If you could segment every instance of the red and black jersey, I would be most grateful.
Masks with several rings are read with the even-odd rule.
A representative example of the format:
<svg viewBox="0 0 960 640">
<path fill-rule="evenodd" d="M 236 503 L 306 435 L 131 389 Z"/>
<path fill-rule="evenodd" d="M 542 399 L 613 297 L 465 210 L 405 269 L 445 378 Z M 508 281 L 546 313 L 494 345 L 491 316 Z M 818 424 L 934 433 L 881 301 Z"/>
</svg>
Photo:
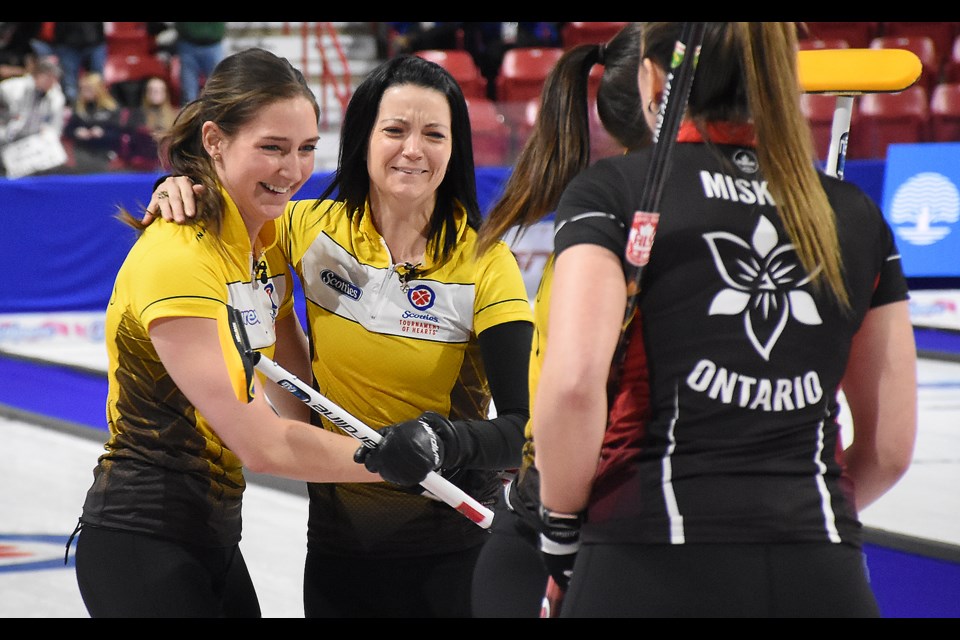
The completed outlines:
<svg viewBox="0 0 960 640">
<path fill-rule="evenodd" d="M 907 287 L 892 232 L 875 203 L 858 186 L 823 175 L 821 179 L 836 215 L 843 266 L 853 312 L 843 310 L 832 297 L 812 285 L 786 233 L 750 143 L 707 144 L 698 139 L 677 145 L 659 209 L 660 217 L 650 260 L 645 267 L 626 365 L 612 408 L 584 533 L 584 542 L 646 543 L 861 542 L 861 526 L 843 468 L 838 392 L 853 337 L 869 308 L 908 298 Z M 602 245 L 622 258 L 651 157 L 651 149 L 602 160 L 576 178 L 563 195 L 556 214 L 555 252 L 583 243 Z"/>
</svg>

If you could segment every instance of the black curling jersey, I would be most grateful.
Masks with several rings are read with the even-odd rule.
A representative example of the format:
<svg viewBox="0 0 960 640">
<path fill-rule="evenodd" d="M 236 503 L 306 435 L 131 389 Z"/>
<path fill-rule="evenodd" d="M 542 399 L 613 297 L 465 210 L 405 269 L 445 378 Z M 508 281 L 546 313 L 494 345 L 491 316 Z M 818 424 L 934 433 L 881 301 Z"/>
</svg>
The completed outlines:
<svg viewBox="0 0 960 640">
<path fill-rule="evenodd" d="M 824 175 L 820 177 L 836 215 L 842 259 L 853 312 L 844 313 L 834 299 L 812 287 L 780 219 L 752 146 L 752 130 L 708 145 L 687 127 L 682 128 L 659 209 L 660 217 L 649 262 L 645 267 L 624 371 L 612 405 L 583 535 L 585 542 L 671 543 L 823 542 L 861 544 L 861 525 L 852 498 L 852 486 L 843 469 L 838 393 L 853 336 L 870 308 L 907 299 L 907 286 L 892 232 L 875 203 L 855 185 Z M 562 198 L 556 215 L 555 254 L 575 244 L 596 243 L 623 257 L 651 155 L 648 149 L 601 161 L 574 179 Z"/>
</svg>

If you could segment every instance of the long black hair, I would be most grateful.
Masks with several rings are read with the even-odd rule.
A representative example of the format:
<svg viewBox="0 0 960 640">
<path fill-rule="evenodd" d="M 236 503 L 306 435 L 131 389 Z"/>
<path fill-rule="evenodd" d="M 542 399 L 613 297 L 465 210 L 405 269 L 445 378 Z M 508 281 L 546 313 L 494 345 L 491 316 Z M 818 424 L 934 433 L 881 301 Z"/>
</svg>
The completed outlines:
<svg viewBox="0 0 960 640">
<path fill-rule="evenodd" d="M 468 226 L 478 230 L 482 220 L 477 194 L 472 145 L 472 134 L 466 102 L 459 85 L 450 73 L 437 64 L 414 55 L 399 55 L 384 62 L 374 69 L 357 88 L 347 107 L 341 127 L 338 166 L 329 185 L 321 195 L 320 202 L 337 193 L 336 200 L 344 203 L 346 214 L 350 217 L 363 215 L 370 190 L 370 178 L 366 163 L 369 141 L 384 92 L 392 86 L 408 84 L 436 90 L 446 96 L 451 112 L 452 151 L 446 174 L 438 188 L 435 207 L 428 229 L 428 245 L 435 259 L 448 256 L 457 240 L 454 214 L 458 202 L 466 210 Z M 438 243 L 441 236 L 444 240 L 442 248 Z"/>
</svg>

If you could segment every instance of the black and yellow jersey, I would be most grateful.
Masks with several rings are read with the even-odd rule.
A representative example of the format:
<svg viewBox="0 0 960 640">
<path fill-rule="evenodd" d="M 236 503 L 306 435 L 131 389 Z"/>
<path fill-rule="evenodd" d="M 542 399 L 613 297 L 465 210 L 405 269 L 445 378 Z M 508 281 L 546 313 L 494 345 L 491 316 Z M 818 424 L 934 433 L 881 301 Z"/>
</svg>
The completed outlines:
<svg viewBox="0 0 960 640">
<path fill-rule="evenodd" d="M 481 256 L 476 256 L 476 231 L 468 226 L 462 209 L 456 217 L 457 243 L 449 257 L 436 263 L 429 253 L 419 265 L 396 265 L 368 210 L 348 221 L 341 202 L 298 201 L 287 208 L 279 242 L 300 279 L 305 294 L 315 387 L 326 397 L 374 429 L 417 417 L 428 409 L 458 421 L 488 418 L 491 407 L 490 386 L 477 338 L 483 331 L 512 321 L 532 322 L 532 314 L 519 265 L 503 241 Z M 368 484 L 310 484 L 309 543 L 328 552 L 413 555 L 466 548 L 482 540 L 484 531 L 443 503 L 404 492 L 386 483 Z M 495 470 L 463 470 L 454 481 L 477 499 L 490 503 L 501 484 Z M 336 431 L 336 427 L 323 420 L 325 428 Z"/>
<path fill-rule="evenodd" d="M 148 328 L 153 320 L 169 317 L 201 317 L 225 321 L 227 304 L 240 311 L 252 346 L 271 357 L 275 349 L 274 321 L 292 312 L 292 278 L 276 242 L 276 222 L 266 223 L 259 237 L 265 249 L 254 262 L 247 230 L 235 205 L 224 192 L 227 205 L 220 237 L 198 225 L 180 225 L 159 220 L 151 224 L 135 242 L 119 271 L 106 314 L 106 342 L 109 366 L 106 414 L 110 437 L 94 471 L 95 479 L 87 495 L 82 516 L 83 523 L 160 536 L 199 546 L 228 546 L 240 541 L 242 496 L 245 486 L 241 463 L 172 380 L 151 343 Z"/>
</svg>

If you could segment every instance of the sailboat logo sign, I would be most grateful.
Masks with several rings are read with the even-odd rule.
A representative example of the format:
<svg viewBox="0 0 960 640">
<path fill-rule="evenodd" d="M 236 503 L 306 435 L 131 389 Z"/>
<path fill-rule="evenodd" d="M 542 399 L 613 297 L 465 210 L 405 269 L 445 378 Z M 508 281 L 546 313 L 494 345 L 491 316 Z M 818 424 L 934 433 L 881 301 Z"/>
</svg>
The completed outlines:
<svg viewBox="0 0 960 640">
<path fill-rule="evenodd" d="M 960 192 L 950 179 L 938 172 L 923 172 L 914 175 L 901 184 L 893 196 L 889 217 L 897 235 L 899 244 L 905 242 L 919 246 L 932 245 L 942 240 L 952 231 L 952 227 L 960 218 Z"/>
<path fill-rule="evenodd" d="M 890 144 L 885 162 L 882 210 L 894 234 L 905 275 L 909 278 L 960 278 L 960 179 L 960 142 L 946 143 Z M 940 286 L 932 282 L 922 286 Z M 946 288 L 954 288 L 943 281 Z"/>
</svg>

